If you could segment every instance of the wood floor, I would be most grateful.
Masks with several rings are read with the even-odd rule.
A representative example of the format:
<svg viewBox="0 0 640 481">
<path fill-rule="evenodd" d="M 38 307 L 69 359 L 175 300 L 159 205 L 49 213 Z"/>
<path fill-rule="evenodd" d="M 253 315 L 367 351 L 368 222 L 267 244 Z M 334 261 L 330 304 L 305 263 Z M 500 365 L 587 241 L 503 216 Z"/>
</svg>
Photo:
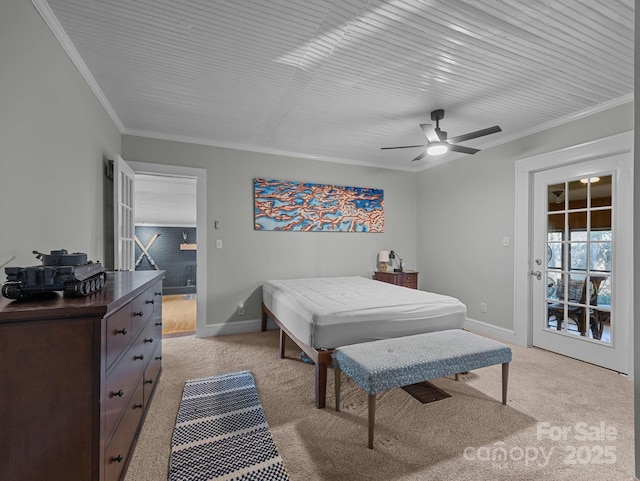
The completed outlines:
<svg viewBox="0 0 640 481">
<path fill-rule="evenodd" d="M 167 295 L 163 297 L 163 335 L 186 334 L 191 334 L 195 332 L 196 328 L 196 309 L 197 303 L 195 295 Z"/>
</svg>

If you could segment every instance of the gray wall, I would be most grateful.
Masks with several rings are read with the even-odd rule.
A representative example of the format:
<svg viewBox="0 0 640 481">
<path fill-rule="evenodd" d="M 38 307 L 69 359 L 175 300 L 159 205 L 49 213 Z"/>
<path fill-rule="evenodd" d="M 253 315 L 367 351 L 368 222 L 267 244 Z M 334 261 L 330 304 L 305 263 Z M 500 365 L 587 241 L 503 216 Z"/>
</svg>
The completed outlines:
<svg viewBox="0 0 640 481">
<path fill-rule="evenodd" d="M 634 273 L 634 320 L 634 343 L 635 347 L 634 360 L 634 395 L 635 417 L 635 470 L 636 478 L 640 478 L 640 154 L 637 147 L 634 151 Z M 640 33 L 637 27 L 635 33 L 635 86 L 640 88 Z M 640 125 L 640 108 L 636 102 L 634 112 L 635 125 Z M 635 8 L 635 23 L 636 27 L 640 24 L 640 9 Z M 640 147 L 640 131 L 636 130 L 634 144 Z"/>
<path fill-rule="evenodd" d="M 515 206 L 515 161 L 543 153 L 628 131 L 633 129 L 633 105 L 629 103 L 564 125 L 550 131 L 545 131 L 420 172 L 418 186 L 418 246 L 419 268 L 427 282 L 422 287 L 427 290 L 453 295 L 466 304 L 470 318 L 508 329 L 514 327 L 514 250 Z M 502 247 L 502 237 L 510 237 L 510 247 Z M 487 302 L 487 313 L 480 313 L 480 302 Z"/>
<path fill-rule="evenodd" d="M 122 143 L 124 160 L 203 168 L 207 170 L 207 250 L 207 324 L 217 324 L 231 321 L 256 319 L 260 317 L 261 285 L 266 279 L 281 278 L 356 275 L 371 276 L 375 269 L 377 252 L 382 249 L 396 249 L 405 260 L 409 269 L 417 267 L 416 241 L 416 175 L 412 173 L 323 162 L 131 136 L 124 135 Z M 384 189 L 385 215 L 385 233 L 271 232 L 253 230 L 253 179 L 257 177 L 284 180 L 378 188 Z M 238 303 L 245 303 L 245 315 L 240 317 L 235 314 Z M 223 249 L 215 249 L 215 239 L 222 239 Z M 220 230 L 214 230 L 214 220 L 220 221 Z"/>
<path fill-rule="evenodd" d="M 421 288 L 458 295 L 469 306 L 469 316 L 511 329 L 513 322 L 513 249 L 500 247 L 502 236 L 513 238 L 514 214 L 514 160 L 631 129 L 631 106 L 623 106 L 611 112 L 477 154 L 418 174 L 354 167 L 123 136 L 124 158 L 145 161 L 207 168 L 209 218 L 222 221 L 219 232 L 208 226 L 210 239 L 222 238 L 225 246 L 221 251 L 209 247 L 209 309 L 212 323 L 232 319 L 238 301 L 253 296 L 246 318 L 258 316 L 255 292 L 262 279 L 306 275 L 369 275 L 375 266 L 375 253 L 382 248 L 399 250 L 410 266 L 421 270 Z M 93 258 L 105 256 L 105 241 L 112 233 L 103 224 L 111 212 L 105 202 L 104 161 L 121 152 L 120 135 L 29 0 L 1 0 L 0 5 L 0 221 L 0 264 L 15 255 L 12 265 L 32 265 L 31 249 L 65 248 L 85 251 Z M 252 231 L 251 180 L 257 176 L 384 188 L 387 226 L 385 234 L 272 233 Z M 635 385 L 636 438 L 640 439 L 640 328 L 636 328 Z M 636 320 L 640 309 L 640 249 L 635 249 L 635 276 Z M 635 210 L 640 213 L 640 167 L 635 170 Z M 486 319 L 477 311 L 481 298 L 490 306 Z M 640 477 L 640 443 L 636 443 L 636 473 Z M 640 220 L 636 214 L 635 245 L 639 246 Z"/>
<path fill-rule="evenodd" d="M 0 203 L 0 266 L 14 256 L 11 265 L 34 265 L 39 263 L 30 252 L 35 249 L 45 251 L 62 248 L 85 252 L 94 260 L 104 260 L 104 159 L 113 158 L 121 149 L 121 135 L 45 23 L 30 2 L 25 0 L 1 0 L 0 5 Z"/>
</svg>

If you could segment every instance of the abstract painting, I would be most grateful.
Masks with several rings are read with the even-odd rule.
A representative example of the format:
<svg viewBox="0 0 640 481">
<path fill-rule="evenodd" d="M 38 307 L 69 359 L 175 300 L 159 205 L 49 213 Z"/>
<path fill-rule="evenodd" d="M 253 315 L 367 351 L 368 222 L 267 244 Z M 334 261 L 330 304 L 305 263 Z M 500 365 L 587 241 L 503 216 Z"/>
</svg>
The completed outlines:
<svg viewBox="0 0 640 481">
<path fill-rule="evenodd" d="M 384 192 L 380 189 L 342 186 L 262 179 L 256 178 L 254 182 L 254 230 L 285 231 L 362 232 L 384 232 Z"/>
</svg>

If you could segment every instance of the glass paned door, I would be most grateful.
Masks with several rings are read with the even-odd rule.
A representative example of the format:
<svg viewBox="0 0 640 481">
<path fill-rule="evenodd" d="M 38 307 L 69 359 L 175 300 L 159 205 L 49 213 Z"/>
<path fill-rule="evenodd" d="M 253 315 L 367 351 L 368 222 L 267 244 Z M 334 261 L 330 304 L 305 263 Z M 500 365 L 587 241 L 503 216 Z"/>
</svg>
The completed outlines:
<svg viewBox="0 0 640 481">
<path fill-rule="evenodd" d="M 611 343 L 611 330 L 616 325 L 611 322 L 611 265 L 613 241 L 612 218 L 612 173 L 553 184 L 547 186 L 546 283 L 547 297 L 546 329 L 552 329 L 563 335 L 586 337 L 598 342 Z"/>
<path fill-rule="evenodd" d="M 630 370 L 629 341 L 632 330 L 632 298 L 631 283 L 633 214 L 630 207 L 632 195 L 631 173 L 633 166 L 630 155 L 617 155 L 541 171 L 533 175 L 533 207 L 532 240 L 530 251 L 532 315 L 532 335 L 533 345 L 625 373 Z"/>
</svg>

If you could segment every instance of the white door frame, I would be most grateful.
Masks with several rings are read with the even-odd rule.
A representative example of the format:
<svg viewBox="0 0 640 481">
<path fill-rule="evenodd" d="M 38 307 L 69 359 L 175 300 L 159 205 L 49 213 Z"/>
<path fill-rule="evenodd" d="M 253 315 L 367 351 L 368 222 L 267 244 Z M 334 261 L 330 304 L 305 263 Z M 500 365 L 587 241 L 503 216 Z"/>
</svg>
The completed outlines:
<svg viewBox="0 0 640 481">
<path fill-rule="evenodd" d="M 207 285 L 207 230 L 206 169 L 131 161 L 127 161 L 136 174 L 144 174 L 196 178 L 196 223 L 198 248 L 196 250 L 196 294 L 197 302 L 196 325 L 196 337 L 206 337 Z"/>
<path fill-rule="evenodd" d="M 627 153 L 633 155 L 633 130 L 624 133 L 524 159 L 516 162 L 515 224 L 514 315 L 514 342 L 531 348 L 533 327 L 531 286 L 532 278 L 529 274 L 532 269 L 530 254 L 530 247 L 532 240 L 532 222 L 533 174 L 542 170 L 609 156 Z M 633 332 L 629 337 L 629 353 L 633 353 Z M 633 363 L 631 363 L 629 377 L 633 376 Z M 628 206 L 632 207 L 631 198 Z M 632 303 L 633 299 L 627 301 Z"/>
<path fill-rule="evenodd" d="M 114 270 L 119 270 L 130 271 L 135 270 L 134 218 L 135 214 L 135 174 L 130 165 L 118 154 L 113 163 L 114 195 L 114 207 L 113 211 L 114 217 Z"/>
</svg>

